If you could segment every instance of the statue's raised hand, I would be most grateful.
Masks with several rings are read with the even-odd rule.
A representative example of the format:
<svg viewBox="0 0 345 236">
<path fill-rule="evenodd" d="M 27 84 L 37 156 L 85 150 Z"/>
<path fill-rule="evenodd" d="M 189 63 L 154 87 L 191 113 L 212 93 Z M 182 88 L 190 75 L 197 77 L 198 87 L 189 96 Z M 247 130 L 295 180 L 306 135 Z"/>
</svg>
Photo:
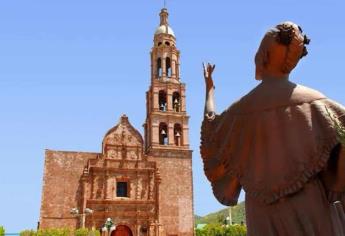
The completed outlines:
<svg viewBox="0 0 345 236">
<path fill-rule="evenodd" d="M 208 91 L 212 88 L 214 88 L 214 82 L 213 84 L 212 74 L 215 68 L 215 64 L 213 65 L 209 63 L 208 62 L 206 66 L 204 62 L 203 64 L 204 73 L 204 77 L 206 86 L 206 91 Z"/>
<path fill-rule="evenodd" d="M 215 112 L 214 95 L 214 85 L 212 77 L 212 74 L 216 66 L 209 63 L 208 62 L 206 66 L 204 62 L 203 64 L 204 72 L 204 76 L 206 87 L 206 95 L 205 108 L 204 113 L 207 120 L 213 120 L 215 116 Z"/>
</svg>

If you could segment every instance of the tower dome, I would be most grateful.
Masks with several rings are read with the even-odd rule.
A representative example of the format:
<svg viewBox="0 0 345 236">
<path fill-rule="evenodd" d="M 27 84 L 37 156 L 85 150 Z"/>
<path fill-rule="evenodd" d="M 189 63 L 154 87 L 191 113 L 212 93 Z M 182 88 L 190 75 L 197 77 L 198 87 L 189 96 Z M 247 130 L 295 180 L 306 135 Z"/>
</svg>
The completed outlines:
<svg viewBox="0 0 345 236">
<path fill-rule="evenodd" d="M 160 13 L 160 26 L 158 26 L 155 32 L 155 35 L 162 34 L 167 34 L 171 35 L 175 37 L 175 35 L 171 27 L 169 26 L 168 21 L 168 12 L 166 8 L 163 8 Z"/>
<path fill-rule="evenodd" d="M 168 34 L 174 36 L 175 38 L 175 35 L 171 27 L 167 25 L 162 25 L 158 27 L 155 32 L 155 35 L 161 34 L 165 33 L 163 34 Z"/>
</svg>

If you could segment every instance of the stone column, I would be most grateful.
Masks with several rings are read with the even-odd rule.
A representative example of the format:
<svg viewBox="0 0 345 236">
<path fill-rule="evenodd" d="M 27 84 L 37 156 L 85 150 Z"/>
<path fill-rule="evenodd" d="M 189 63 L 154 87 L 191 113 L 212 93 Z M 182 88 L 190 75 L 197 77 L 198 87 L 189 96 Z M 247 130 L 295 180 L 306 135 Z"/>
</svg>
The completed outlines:
<svg viewBox="0 0 345 236">
<path fill-rule="evenodd" d="M 149 174 L 148 190 L 148 199 L 151 200 L 153 199 L 154 193 L 154 175 L 151 171 Z"/>
<path fill-rule="evenodd" d="M 164 57 L 161 58 L 162 72 L 162 77 L 166 77 L 166 58 Z"/>
<path fill-rule="evenodd" d="M 152 103 L 153 107 L 153 110 L 157 111 L 158 109 L 159 111 L 159 93 L 157 91 L 153 91 L 153 105 Z"/>
<path fill-rule="evenodd" d="M 88 180 L 84 179 L 82 181 L 82 198 L 83 196 L 82 205 L 82 209 L 83 211 L 86 207 L 87 195 L 88 190 L 87 192 L 87 181 Z"/>
<path fill-rule="evenodd" d="M 155 179 L 156 198 L 155 196 L 156 203 L 156 222 L 159 223 L 160 221 L 160 185 L 162 180 L 159 170 L 156 170 Z"/>
<path fill-rule="evenodd" d="M 152 135 L 151 133 L 152 140 L 152 144 L 154 144 L 158 145 L 159 143 L 159 124 L 152 124 Z"/>
<path fill-rule="evenodd" d="M 169 88 L 167 91 L 167 99 L 166 97 L 167 101 L 167 111 L 172 111 L 173 109 L 172 105 L 173 106 L 172 96 L 172 92 Z"/>
<path fill-rule="evenodd" d="M 186 101 L 185 103 L 186 98 L 184 94 L 184 91 L 182 96 L 182 92 L 181 95 L 180 99 L 181 109 L 180 107 L 181 111 L 181 112 L 185 112 L 186 110 Z"/>
<path fill-rule="evenodd" d="M 108 174 L 106 174 L 105 183 L 105 189 L 106 187 L 105 195 L 105 199 L 112 199 L 112 177 Z"/>
<path fill-rule="evenodd" d="M 155 236 L 156 234 L 155 233 L 156 229 L 155 231 L 156 227 L 154 222 L 152 222 L 151 224 L 150 222 L 149 229 L 149 234 L 147 235 L 151 236 Z"/>
<path fill-rule="evenodd" d="M 168 144 L 170 145 L 174 145 L 174 124 L 170 122 L 168 124 Z"/>
<path fill-rule="evenodd" d="M 188 126 L 189 125 L 183 125 L 183 129 L 182 127 L 183 131 L 181 132 L 183 132 L 182 139 L 182 143 L 183 141 L 182 145 L 184 146 L 188 146 L 189 144 L 188 129 L 189 131 Z"/>
<path fill-rule="evenodd" d="M 96 199 L 97 191 L 97 181 L 98 177 L 94 175 L 93 174 L 92 181 L 92 197 L 90 198 L 95 199 Z"/>
<path fill-rule="evenodd" d="M 154 57 L 152 52 L 150 53 L 151 59 L 151 77 L 152 79 L 156 78 L 157 72 L 157 61 Z"/>
<path fill-rule="evenodd" d="M 180 64 L 178 61 L 176 64 L 176 78 L 179 79 L 180 75 Z"/>
<path fill-rule="evenodd" d="M 175 78 L 176 76 L 176 61 L 174 60 L 172 60 L 171 63 L 172 77 Z"/>
</svg>

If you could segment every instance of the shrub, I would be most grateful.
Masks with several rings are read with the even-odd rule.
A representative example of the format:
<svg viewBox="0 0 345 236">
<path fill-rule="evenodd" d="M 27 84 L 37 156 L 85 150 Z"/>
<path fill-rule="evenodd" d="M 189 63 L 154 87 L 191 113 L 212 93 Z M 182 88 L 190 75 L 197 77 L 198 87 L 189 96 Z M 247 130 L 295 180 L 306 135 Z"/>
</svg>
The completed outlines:
<svg viewBox="0 0 345 236">
<path fill-rule="evenodd" d="M 206 236 L 204 230 L 202 229 L 196 229 L 195 231 L 195 235 L 198 236 Z"/>
<path fill-rule="evenodd" d="M 83 228 L 85 229 L 80 228 L 82 229 L 77 229 L 75 232 L 75 236 L 88 236 L 89 231 L 88 230 L 88 229 Z"/>
<path fill-rule="evenodd" d="M 36 236 L 37 234 L 35 231 L 31 230 L 25 230 L 20 232 L 20 236 Z"/>
<path fill-rule="evenodd" d="M 0 236 L 3 236 L 5 234 L 5 230 L 3 226 L 0 226 Z"/>
<path fill-rule="evenodd" d="M 242 225 L 232 225 L 230 226 L 225 228 L 225 234 L 223 235 L 228 236 L 245 236 L 247 233 L 246 227 Z"/>
<path fill-rule="evenodd" d="M 93 230 L 89 231 L 89 232 L 88 236 L 100 236 L 100 234 L 101 236 L 100 231 L 96 230 Z"/>
<path fill-rule="evenodd" d="M 242 225 L 236 225 L 226 226 L 219 224 L 210 224 L 201 229 L 196 229 L 195 234 L 196 232 L 196 236 L 246 236 L 246 227 Z"/>
<path fill-rule="evenodd" d="M 77 236 L 100 236 L 100 232 L 96 230 L 80 229 L 78 229 L 76 230 L 74 235 Z"/>
<path fill-rule="evenodd" d="M 20 236 L 100 236 L 100 234 L 99 232 L 95 230 L 81 229 L 74 230 L 66 228 L 58 229 L 42 229 L 37 231 L 31 230 L 25 230 L 21 232 L 20 231 Z"/>
</svg>

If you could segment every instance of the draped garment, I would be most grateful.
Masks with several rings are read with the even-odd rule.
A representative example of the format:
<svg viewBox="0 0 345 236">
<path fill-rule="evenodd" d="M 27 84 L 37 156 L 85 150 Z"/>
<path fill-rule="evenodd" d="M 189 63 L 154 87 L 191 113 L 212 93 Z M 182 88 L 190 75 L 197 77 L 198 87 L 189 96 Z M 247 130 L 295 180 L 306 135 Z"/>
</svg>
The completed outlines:
<svg viewBox="0 0 345 236">
<path fill-rule="evenodd" d="M 340 182 L 329 169 L 329 162 L 337 159 L 331 155 L 339 144 L 333 120 L 337 117 L 341 124 L 345 124 L 345 107 L 329 99 L 318 91 L 293 83 L 287 80 L 265 80 L 249 93 L 212 120 L 204 119 L 201 132 L 201 144 L 200 149 L 204 164 L 205 175 L 211 183 L 214 194 L 218 201 L 225 205 L 236 205 L 242 187 L 246 194 L 246 214 L 248 229 L 248 235 L 263 236 L 276 235 L 343 235 L 334 223 L 335 216 L 328 198 L 332 193 L 335 197 L 332 201 L 341 200 L 345 187 L 345 182 Z M 330 176 L 325 183 L 321 175 Z M 317 225 L 323 221 L 323 231 Z M 331 190 L 336 185 L 336 194 Z M 290 216 L 290 220 L 285 219 Z"/>
</svg>

